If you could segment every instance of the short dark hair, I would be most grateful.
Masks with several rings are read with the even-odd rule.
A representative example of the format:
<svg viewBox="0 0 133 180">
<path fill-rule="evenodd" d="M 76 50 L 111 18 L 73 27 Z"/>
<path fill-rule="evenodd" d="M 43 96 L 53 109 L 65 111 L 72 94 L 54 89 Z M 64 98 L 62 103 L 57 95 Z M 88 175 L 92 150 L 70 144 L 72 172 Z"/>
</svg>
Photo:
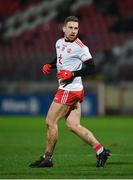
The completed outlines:
<svg viewBox="0 0 133 180">
<path fill-rule="evenodd" d="M 65 25 L 69 22 L 71 21 L 76 22 L 80 23 L 79 22 L 79 19 L 75 16 L 69 16 L 65 19 L 64 24 Z"/>
</svg>

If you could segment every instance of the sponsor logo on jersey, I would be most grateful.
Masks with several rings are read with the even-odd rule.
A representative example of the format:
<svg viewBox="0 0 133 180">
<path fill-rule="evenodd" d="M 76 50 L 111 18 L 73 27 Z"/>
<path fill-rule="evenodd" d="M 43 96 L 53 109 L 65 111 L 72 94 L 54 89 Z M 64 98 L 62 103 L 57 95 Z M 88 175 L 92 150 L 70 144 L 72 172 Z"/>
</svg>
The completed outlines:
<svg viewBox="0 0 133 180">
<path fill-rule="evenodd" d="M 70 49 L 69 47 L 67 50 L 67 53 L 71 53 L 72 51 L 71 47 Z"/>
<path fill-rule="evenodd" d="M 62 51 L 66 50 L 65 49 L 65 47 L 62 47 Z"/>
<path fill-rule="evenodd" d="M 68 45 L 63 44 L 62 51 L 64 51 L 67 46 Z"/>
</svg>

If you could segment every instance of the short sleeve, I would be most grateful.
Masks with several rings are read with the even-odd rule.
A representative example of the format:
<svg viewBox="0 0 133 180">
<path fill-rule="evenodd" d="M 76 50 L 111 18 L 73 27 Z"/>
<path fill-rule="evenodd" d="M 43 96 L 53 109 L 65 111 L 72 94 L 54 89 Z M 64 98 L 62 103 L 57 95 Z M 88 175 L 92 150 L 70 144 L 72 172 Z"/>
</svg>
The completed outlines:
<svg viewBox="0 0 133 180">
<path fill-rule="evenodd" d="M 57 56 L 57 52 L 59 48 L 59 40 L 57 40 L 55 44 L 56 54 Z"/>
<path fill-rule="evenodd" d="M 86 46 L 82 48 L 81 47 L 80 56 L 81 61 L 86 62 L 84 61 L 88 60 L 92 58 L 92 55 L 91 55 L 88 47 Z"/>
<path fill-rule="evenodd" d="M 59 44 L 59 40 L 57 40 L 55 44 L 55 48 L 58 49 Z"/>
</svg>

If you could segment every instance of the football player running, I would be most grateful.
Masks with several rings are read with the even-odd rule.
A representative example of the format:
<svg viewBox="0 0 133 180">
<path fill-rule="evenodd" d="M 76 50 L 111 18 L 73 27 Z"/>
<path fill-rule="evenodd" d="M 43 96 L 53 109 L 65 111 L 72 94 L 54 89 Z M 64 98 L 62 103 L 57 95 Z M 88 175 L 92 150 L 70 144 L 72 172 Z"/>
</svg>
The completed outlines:
<svg viewBox="0 0 133 180">
<path fill-rule="evenodd" d="M 69 129 L 83 140 L 95 150 L 96 154 L 97 162 L 96 167 L 104 167 L 106 162 L 108 158 L 111 154 L 110 150 L 104 148 L 102 144 L 98 141 L 91 131 L 86 128 L 80 124 L 81 112 L 81 102 L 83 101 L 84 93 L 82 81 L 82 77 L 94 74 L 95 72 L 95 67 L 93 59 L 87 46 L 83 44 L 81 40 L 78 38 L 79 26 L 79 21 L 77 17 L 73 16 L 70 16 L 65 19 L 63 27 L 64 37 L 56 41 L 56 58 L 51 63 L 43 65 L 43 73 L 46 75 L 50 73 L 52 69 L 57 68 L 57 78 L 59 83 L 59 87 L 56 93 L 47 115 L 46 117 L 47 131 L 47 141 L 43 156 L 40 157 L 40 159 L 29 165 L 33 168 L 38 168 L 53 167 L 53 157 L 55 146 L 57 142 L 58 136 L 58 123 L 60 119 L 64 117 L 67 125 Z M 86 66 L 82 67 L 83 63 Z"/>
</svg>

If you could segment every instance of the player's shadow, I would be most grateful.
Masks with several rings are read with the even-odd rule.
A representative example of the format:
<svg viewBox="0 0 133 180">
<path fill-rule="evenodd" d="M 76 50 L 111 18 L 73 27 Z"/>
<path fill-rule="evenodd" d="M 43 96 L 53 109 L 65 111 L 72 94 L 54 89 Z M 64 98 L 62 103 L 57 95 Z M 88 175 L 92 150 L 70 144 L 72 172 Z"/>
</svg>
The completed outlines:
<svg viewBox="0 0 133 180">
<path fill-rule="evenodd" d="M 108 162 L 107 165 L 117 165 L 115 166 L 119 165 L 117 166 L 122 165 L 128 165 L 126 164 L 130 165 L 131 164 L 132 166 L 133 162 L 129 162 L 125 161 L 124 162 L 120 161 L 118 162 Z"/>
</svg>

